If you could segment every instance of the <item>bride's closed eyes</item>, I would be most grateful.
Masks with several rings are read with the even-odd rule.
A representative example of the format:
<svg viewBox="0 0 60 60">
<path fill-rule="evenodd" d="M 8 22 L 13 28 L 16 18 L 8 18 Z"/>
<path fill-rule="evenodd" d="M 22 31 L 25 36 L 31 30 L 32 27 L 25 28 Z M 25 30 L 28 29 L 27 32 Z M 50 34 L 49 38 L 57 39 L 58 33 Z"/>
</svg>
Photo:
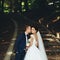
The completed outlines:
<svg viewBox="0 0 60 60">
<path fill-rule="evenodd" d="M 33 34 L 37 32 L 36 31 L 34 27 L 32 27 L 32 32 Z"/>
</svg>

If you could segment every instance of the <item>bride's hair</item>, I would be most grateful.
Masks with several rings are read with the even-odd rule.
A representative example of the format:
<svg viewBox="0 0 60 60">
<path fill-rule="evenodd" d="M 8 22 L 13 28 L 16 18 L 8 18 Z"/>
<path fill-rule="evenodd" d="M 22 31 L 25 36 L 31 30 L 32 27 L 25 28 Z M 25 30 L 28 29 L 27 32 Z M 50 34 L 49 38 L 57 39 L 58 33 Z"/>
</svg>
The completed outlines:
<svg viewBox="0 0 60 60">
<path fill-rule="evenodd" d="M 31 26 L 34 28 L 35 28 L 36 32 L 38 32 L 38 26 L 36 25 Z"/>
</svg>

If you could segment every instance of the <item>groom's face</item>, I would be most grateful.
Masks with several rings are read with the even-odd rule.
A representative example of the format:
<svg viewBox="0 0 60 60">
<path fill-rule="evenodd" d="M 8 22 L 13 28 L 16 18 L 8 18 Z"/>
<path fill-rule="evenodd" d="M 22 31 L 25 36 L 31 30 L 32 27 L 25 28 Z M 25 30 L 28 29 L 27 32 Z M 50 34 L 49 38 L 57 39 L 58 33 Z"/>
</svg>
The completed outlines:
<svg viewBox="0 0 60 60">
<path fill-rule="evenodd" d="M 29 26 L 28 29 L 28 33 L 31 33 L 31 26 Z"/>
</svg>

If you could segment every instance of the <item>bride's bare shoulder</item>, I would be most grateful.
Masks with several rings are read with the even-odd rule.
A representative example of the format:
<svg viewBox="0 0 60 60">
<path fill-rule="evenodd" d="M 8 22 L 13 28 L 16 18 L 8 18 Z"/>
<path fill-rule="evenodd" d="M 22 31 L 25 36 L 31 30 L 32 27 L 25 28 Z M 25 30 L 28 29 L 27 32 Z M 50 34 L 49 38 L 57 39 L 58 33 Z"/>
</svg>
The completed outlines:
<svg viewBox="0 0 60 60">
<path fill-rule="evenodd" d="M 31 41 L 32 40 L 34 39 L 34 35 L 32 33 L 30 36 Z"/>
</svg>

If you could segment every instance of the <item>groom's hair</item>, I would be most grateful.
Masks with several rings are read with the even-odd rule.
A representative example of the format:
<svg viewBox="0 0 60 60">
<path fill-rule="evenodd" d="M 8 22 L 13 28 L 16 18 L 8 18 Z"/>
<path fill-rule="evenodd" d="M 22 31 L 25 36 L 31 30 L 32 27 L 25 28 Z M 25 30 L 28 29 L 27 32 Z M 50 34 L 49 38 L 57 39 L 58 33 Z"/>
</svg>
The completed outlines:
<svg viewBox="0 0 60 60">
<path fill-rule="evenodd" d="M 26 29 L 30 26 L 31 28 L 31 25 L 27 24 L 26 24 L 24 28 L 24 31 L 26 31 Z"/>
</svg>

